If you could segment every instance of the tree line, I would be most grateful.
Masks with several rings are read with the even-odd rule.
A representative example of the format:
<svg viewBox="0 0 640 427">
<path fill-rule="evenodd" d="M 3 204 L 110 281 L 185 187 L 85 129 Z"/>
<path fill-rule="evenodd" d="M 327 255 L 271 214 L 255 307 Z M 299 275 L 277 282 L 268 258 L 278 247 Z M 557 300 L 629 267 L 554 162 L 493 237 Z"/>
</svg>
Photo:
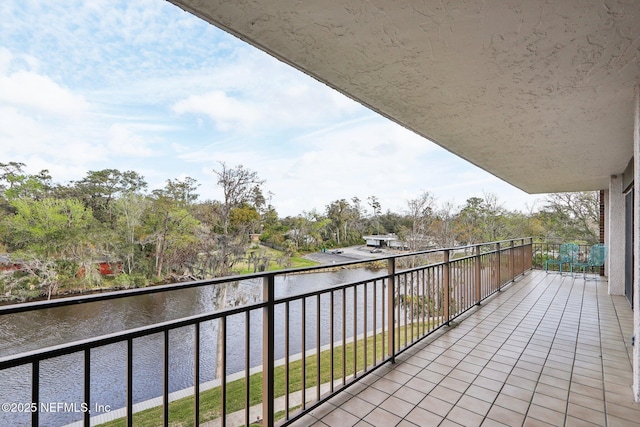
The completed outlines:
<svg viewBox="0 0 640 427">
<path fill-rule="evenodd" d="M 197 181 L 193 178 L 169 179 L 163 188 L 149 191 L 144 177 L 137 172 L 108 169 L 87 172 L 81 180 L 56 184 L 47 169 L 35 174 L 26 173 L 24 162 L 0 163 L 0 254 L 4 254 L 4 272 L 0 278 L 0 296 L 13 297 L 38 293 L 50 296 L 64 289 L 89 289 L 106 286 L 129 287 L 185 279 L 204 279 L 234 274 L 240 265 L 255 271 L 290 266 L 291 257 L 320 249 L 364 244 L 363 235 L 395 234 L 411 251 L 427 246 L 449 247 L 528 236 L 541 239 L 598 240 L 598 193 L 560 193 L 548 195 L 542 207 L 526 213 L 506 210 L 494 194 L 471 198 L 459 207 L 449 202 L 439 203 L 426 191 L 408 202 L 402 212 L 384 211 L 377 196 L 335 200 L 323 208 L 281 218 L 264 189 L 265 182 L 256 173 L 240 165 L 231 168 L 222 161 L 212 168 L 224 200 L 200 200 Z M 118 272 L 109 278 L 97 268 L 101 263 Z M 277 249 L 275 253 L 257 248 L 256 237 L 265 246 Z M 21 266 L 16 271 L 10 268 L 14 263 Z"/>
</svg>

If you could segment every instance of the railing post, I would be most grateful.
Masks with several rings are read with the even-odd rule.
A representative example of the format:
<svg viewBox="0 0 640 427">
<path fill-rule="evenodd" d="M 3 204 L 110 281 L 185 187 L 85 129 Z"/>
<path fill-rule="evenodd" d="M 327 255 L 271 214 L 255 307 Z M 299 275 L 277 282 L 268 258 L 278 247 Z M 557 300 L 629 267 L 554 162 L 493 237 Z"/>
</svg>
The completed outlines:
<svg viewBox="0 0 640 427">
<path fill-rule="evenodd" d="M 496 242 L 497 262 L 497 266 L 496 270 L 498 285 L 498 292 L 502 291 L 501 290 L 502 283 L 501 276 L 501 258 L 502 256 L 501 251 L 501 247 L 500 242 Z"/>
<path fill-rule="evenodd" d="M 522 275 L 524 275 L 526 270 L 525 265 L 525 240 L 523 237 L 521 240 L 521 244 L 522 260 L 521 266 L 522 272 L 521 270 Z"/>
<path fill-rule="evenodd" d="M 444 258 L 443 281 L 443 311 L 444 323 L 448 326 L 450 322 L 450 253 L 449 249 L 444 249 Z"/>
<path fill-rule="evenodd" d="M 476 305 L 481 305 L 482 294 L 481 265 L 481 245 L 477 245 L 475 249 L 476 254 L 475 255 L 475 293 Z"/>
<path fill-rule="evenodd" d="M 263 353 L 262 358 L 263 363 L 262 384 L 262 400 L 263 426 L 274 426 L 274 330 L 275 316 L 274 291 L 275 277 L 272 273 L 263 278 L 263 300 L 268 304 L 263 310 L 263 341 L 262 345 Z"/>
<path fill-rule="evenodd" d="M 388 258 L 388 265 L 387 296 L 388 303 L 387 312 L 387 335 L 388 333 L 387 341 L 387 353 L 390 357 L 392 363 L 395 363 L 395 285 L 395 278 L 396 271 L 395 258 Z"/>
<path fill-rule="evenodd" d="M 510 272 L 510 280 L 511 282 L 515 281 L 515 245 L 514 240 L 510 240 L 510 252 L 509 256 Z"/>
</svg>

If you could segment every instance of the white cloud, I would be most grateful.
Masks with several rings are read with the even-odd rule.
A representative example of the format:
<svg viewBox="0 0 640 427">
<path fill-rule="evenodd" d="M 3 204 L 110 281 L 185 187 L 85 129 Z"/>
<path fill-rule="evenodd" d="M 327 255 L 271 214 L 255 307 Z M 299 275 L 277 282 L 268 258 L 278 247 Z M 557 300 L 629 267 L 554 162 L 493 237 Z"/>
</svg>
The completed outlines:
<svg viewBox="0 0 640 427">
<path fill-rule="evenodd" d="M 135 133 L 126 125 L 116 123 L 111 126 L 109 130 L 109 135 L 108 148 L 111 155 L 122 156 L 130 156 L 145 157 L 152 156 L 153 152 L 147 145 L 145 139 L 141 136 Z"/>
<path fill-rule="evenodd" d="M 27 71 L 19 71 L 9 75 L 0 75 L 0 102 L 16 105 L 45 112 L 49 114 L 62 115 L 72 115 L 76 116 L 88 110 L 88 105 L 83 96 L 75 94 L 57 84 L 48 77 L 37 74 Z"/>
<path fill-rule="evenodd" d="M 260 110 L 250 102 L 244 102 L 236 98 L 231 97 L 221 91 L 215 91 L 202 95 L 192 95 L 186 99 L 178 102 L 174 105 L 173 110 L 179 114 L 191 113 L 196 114 L 204 114 L 210 117 L 216 124 L 219 129 L 225 131 L 229 131 L 235 128 L 248 129 L 253 128 L 255 124 L 263 120 Z"/>
</svg>

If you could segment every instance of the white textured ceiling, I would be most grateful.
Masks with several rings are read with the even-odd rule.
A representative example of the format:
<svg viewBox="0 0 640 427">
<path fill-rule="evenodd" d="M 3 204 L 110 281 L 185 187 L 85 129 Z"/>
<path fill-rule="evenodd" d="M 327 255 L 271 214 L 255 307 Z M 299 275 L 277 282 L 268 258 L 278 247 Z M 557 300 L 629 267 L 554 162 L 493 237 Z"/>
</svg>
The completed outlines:
<svg viewBox="0 0 640 427">
<path fill-rule="evenodd" d="M 278 58 L 527 192 L 535 193 L 605 189 L 611 175 L 623 172 L 632 156 L 634 86 L 640 83 L 640 0 L 609 1 L 565 0 L 352 1 L 338 0 L 306 1 L 268 0 L 168 0 Z"/>
</svg>

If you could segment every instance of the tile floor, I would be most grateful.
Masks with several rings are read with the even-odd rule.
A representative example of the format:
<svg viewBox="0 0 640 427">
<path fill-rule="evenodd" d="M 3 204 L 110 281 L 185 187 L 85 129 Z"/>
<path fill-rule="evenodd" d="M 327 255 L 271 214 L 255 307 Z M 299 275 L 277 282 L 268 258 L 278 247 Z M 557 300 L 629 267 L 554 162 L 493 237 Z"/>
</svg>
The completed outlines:
<svg viewBox="0 0 640 427">
<path fill-rule="evenodd" d="M 608 296 L 606 281 L 591 281 L 532 270 L 478 308 L 459 320 L 457 326 L 447 328 L 415 346 L 397 358 L 397 363 L 384 366 L 295 422 L 294 426 L 606 426 L 640 426 L 640 405 L 632 401 L 631 383 L 630 340 L 632 332 L 632 312 L 625 298 Z"/>
</svg>

